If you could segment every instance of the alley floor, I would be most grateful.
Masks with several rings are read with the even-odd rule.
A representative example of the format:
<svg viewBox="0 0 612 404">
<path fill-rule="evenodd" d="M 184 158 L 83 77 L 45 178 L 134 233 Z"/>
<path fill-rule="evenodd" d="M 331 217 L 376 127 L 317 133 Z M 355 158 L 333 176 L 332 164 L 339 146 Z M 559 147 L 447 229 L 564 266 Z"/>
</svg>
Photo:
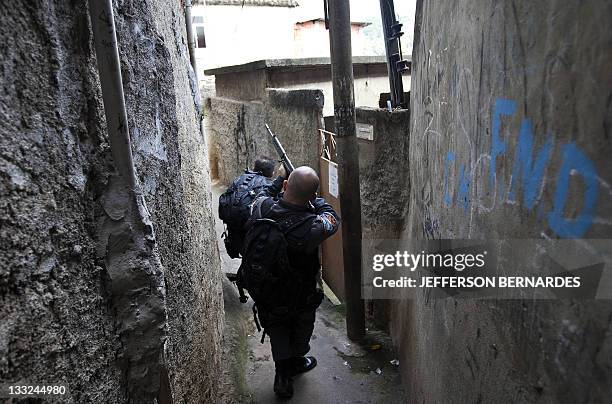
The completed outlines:
<svg viewBox="0 0 612 404">
<path fill-rule="evenodd" d="M 390 339 L 386 334 L 369 329 L 365 341 L 361 344 L 352 343 L 346 337 L 342 305 L 334 305 L 326 298 L 318 311 L 313 335 L 311 341 L 311 354 L 317 358 L 318 366 L 310 372 L 296 377 L 294 383 L 295 393 L 291 403 L 382 403 L 389 404 L 405 402 L 399 375 L 399 367 L 392 351 Z M 257 403 L 272 403 L 277 402 L 272 389 L 274 374 L 274 363 L 271 357 L 268 337 L 264 344 L 260 343 L 261 334 L 257 332 L 252 317 L 251 307 L 252 301 L 240 304 L 236 287 L 223 276 L 223 285 L 226 320 L 223 345 L 227 379 L 228 379 L 226 402 Z M 216 225 L 223 272 L 236 273 L 240 260 L 228 258 L 220 237 L 223 231 L 223 223 L 217 218 Z M 213 188 L 214 210 L 217 217 L 217 205 L 219 195 L 225 189 L 214 183 Z"/>
</svg>

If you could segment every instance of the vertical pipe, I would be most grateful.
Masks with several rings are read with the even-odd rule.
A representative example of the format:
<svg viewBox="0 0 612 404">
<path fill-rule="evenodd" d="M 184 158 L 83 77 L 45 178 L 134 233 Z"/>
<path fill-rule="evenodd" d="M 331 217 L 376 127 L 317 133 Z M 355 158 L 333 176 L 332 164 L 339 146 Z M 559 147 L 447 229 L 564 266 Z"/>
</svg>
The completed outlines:
<svg viewBox="0 0 612 404">
<path fill-rule="evenodd" d="M 361 267 L 362 251 L 361 212 L 358 150 L 356 136 L 356 128 L 354 98 L 354 84 L 351 41 L 350 6 L 348 0 L 328 0 L 330 48 L 334 109 L 339 174 L 339 188 L 342 217 L 342 228 L 345 292 L 347 333 L 350 340 L 360 340 L 365 334 L 365 322 L 364 303 L 361 297 Z"/>
<path fill-rule="evenodd" d="M 404 65 L 401 63 L 401 51 L 400 36 L 404 34 L 400 30 L 402 25 L 396 19 L 394 7 L 394 0 L 380 0 L 380 4 L 382 23 L 382 28 L 385 46 L 387 65 L 390 87 L 390 96 L 392 105 L 395 109 L 396 107 L 405 108 L 402 73 Z"/>
<path fill-rule="evenodd" d="M 195 52 L 195 41 L 193 33 L 192 18 L 191 14 L 192 4 L 191 0 L 185 0 L 185 13 L 186 31 L 188 43 L 188 50 L 191 64 L 195 74 L 196 78 L 196 83 L 198 83 L 198 79 L 197 66 Z"/>
<path fill-rule="evenodd" d="M 119 174 L 122 176 L 132 191 L 136 190 L 137 182 L 133 161 L 125 102 L 123 90 L 118 48 L 111 0 L 89 0 L 89 8 L 100 80 L 110 146 L 112 155 Z"/>
</svg>

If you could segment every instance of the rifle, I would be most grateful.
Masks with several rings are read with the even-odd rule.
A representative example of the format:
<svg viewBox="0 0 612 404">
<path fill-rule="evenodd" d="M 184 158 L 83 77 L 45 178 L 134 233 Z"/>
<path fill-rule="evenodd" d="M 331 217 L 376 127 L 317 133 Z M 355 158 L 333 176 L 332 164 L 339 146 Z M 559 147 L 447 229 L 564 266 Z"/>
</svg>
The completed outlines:
<svg viewBox="0 0 612 404">
<path fill-rule="evenodd" d="M 278 139 L 277 135 L 272 132 L 267 123 L 265 126 L 270 135 L 271 135 L 273 144 L 280 158 L 279 160 L 283 165 L 285 169 L 288 176 L 294 169 L 294 167 L 287 155 L 282 145 Z"/>
</svg>

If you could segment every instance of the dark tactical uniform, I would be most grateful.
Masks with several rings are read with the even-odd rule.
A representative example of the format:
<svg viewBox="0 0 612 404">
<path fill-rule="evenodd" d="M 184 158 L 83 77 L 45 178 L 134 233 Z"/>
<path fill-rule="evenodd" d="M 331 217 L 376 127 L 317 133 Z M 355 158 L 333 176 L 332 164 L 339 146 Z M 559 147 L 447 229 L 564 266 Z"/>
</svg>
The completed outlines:
<svg viewBox="0 0 612 404">
<path fill-rule="evenodd" d="M 252 212 L 256 217 L 259 210 L 266 217 L 281 223 L 288 218 L 290 223 L 304 221 L 290 230 L 285 236 L 288 244 L 287 254 L 292 267 L 302 275 L 298 281 L 302 285 L 301 292 L 296 296 L 297 304 L 297 310 L 292 315 L 279 318 L 273 313 L 259 310 L 259 318 L 266 333 L 270 338 L 273 358 L 275 362 L 286 360 L 291 358 L 304 356 L 310 349 L 309 342 L 313 331 L 315 318 L 315 311 L 322 301 L 323 293 L 317 286 L 317 280 L 320 269 L 318 246 L 327 238 L 334 234 L 337 230 L 340 220 L 333 208 L 322 198 L 317 198 L 313 204 L 315 209 L 303 206 L 294 205 L 283 200 L 280 192 L 283 182 L 283 178 L 279 177 L 266 190 L 262 192 L 253 205 Z"/>
<path fill-rule="evenodd" d="M 232 258 L 239 258 L 242 248 L 245 235 L 244 227 L 250 215 L 250 206 L 261 192 L 272 185 L 273 181 L 259 172 L 249 170 L 245 170 L 245 173 L 235 178 L 233 182 L 219 198 L 219 209 L 218 207 L 219 218 L 223 221 L 227 228 L 223 235 L 225 245 L 227 254 Z"/>
</svg>

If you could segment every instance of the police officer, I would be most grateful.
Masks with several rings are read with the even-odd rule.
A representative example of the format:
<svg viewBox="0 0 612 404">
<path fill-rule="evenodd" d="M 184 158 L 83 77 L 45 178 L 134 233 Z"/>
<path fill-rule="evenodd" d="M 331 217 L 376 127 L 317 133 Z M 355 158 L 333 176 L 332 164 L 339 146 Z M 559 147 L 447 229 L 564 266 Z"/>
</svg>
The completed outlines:
<svg viewBox="0 0 612 404">
<path fill-rule="evenodd" d="M 300 274 L 300 279 L 291 281 L 300 282 L 302 293 L 298 293 L 295 314 L 278 322 L 271 313 L 259 310 L 259 318 L 270 340 L 276 370 L 274 389 L 277 396 L 283 398 L 290 398 L 293 394 L 292 377 L 313 369 L 317 363 L 314 357 L 306 355 L 310 349 L 309 342 L 314 328 L 315 312 L 323 298 L 323 292 L 316 286 L 320 268 L 318 245 L 337 231 L 340 219 L 332 207 L 322 198 L 318 198 L 316 194 L 319 184 L 318 174 L 311 167 L 303 166 L 295 169 L 286 180 L 280 175 L 254 202 L 252 212 L 261 211 L 261 205 L 268 205 L 265 216 L 280 223 L 287 217 L 302 217 L 305 221 L 298 220 L 299 226 L 289 229 L 285 236 L 288 244 L 287 253 L 290 265 Z"/>
<path fill-rule="evenodd" d="M 226 230 L 223 235 L 226 252 L 232 258 L 239 258 L 242 250 L 242 246 L 244 238 L 244 226 L 249 217 L 250 211 L 250 206 L 253 202 L 255 198 L 261 191 L 272 184 L 272 178 L 276 162 L 272 159 L 266 156 L 259 156 L 254 163 L 253 170 L 247 170 L 241 175 L 235 178 L 232 183 L 227 189 L 219 198 L 219 218 L 223 221 L 226 226 Z"/>
</svg>

